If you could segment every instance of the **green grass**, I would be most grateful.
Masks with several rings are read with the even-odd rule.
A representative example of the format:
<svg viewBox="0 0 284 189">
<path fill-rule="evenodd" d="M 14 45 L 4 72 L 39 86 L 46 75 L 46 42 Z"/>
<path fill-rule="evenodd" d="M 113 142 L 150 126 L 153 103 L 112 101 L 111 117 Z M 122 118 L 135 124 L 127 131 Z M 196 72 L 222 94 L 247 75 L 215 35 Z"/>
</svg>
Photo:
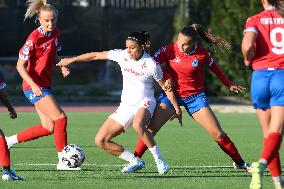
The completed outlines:
<svg viewBox="0 0 284 189">
<path fill-rule="evenodd" d="M 163 155 L 171 168 L 169 173 L 165 175 L 159 175 L 156 170 L 154 162 L 150 153 L 147 151 L 143 158 L 146 162 L 146 168 L 134 174 L 120 174 L 121 167 L 125 162 L 114 156 L 108 154 L 95 146 L 93 140 L 95 134 L 100 126 L 110 113 L 93 112 L 89 113 L 79 113 L 73 112 L 68 114 L 68 142 L 78 144 L 84 148 L 86 155 L 86 160 L 82 167 L 84 171 L 76 172 L 68 172 L 56 171 L 57 155 L 53 142 L 53 136 L 46 137 L 33 141 L 16 145 L 11 150 L 11 155 L 13 166 L 17 167 L 17 173 L 26 179 L 22 182 L 6 182 L 0 181 L 0 189 L 11 188 L 15 189 L 20 188 L 28 189 L 33 188 L 38 188 L 42 189 L 47 188 L 100 188 L 121 189 L 130 188 L 141 189 L 154 188 L 181 189 L 185 188 L 200 189 L 204 189 L 208 188 L 213 189 L 241 189 L 248 188 L 250 180 L 250 174 L 228 167 L 221 167 L 224 166 L 231 166 L 232 162 L 228 156 L 223 153 L 209 135 L 188 116 L 184 116 L 184 127 L 179 127 L 177 120 L 167 123 L 156 137 L 156 140 L 161 149 Z M 238 148 L 244 159 L 250 162 L 258 159 L 262 145 L 262 133 L 256 115 L 252 114 L 216 114 L 220 122 L 224 129 Z M 35 124 L 39 123 L 39 119 L 35 113 L 19 113 L 18 119 L 14 120 L 10 120 L 6 113 L 0 113 L 1 127 L 7 135 L 11 135 Z M 138 137 L 132 128 L 127 132 L 114 140 L 118 142 L 130 150 L 133 150 Z M 266 173 L 264 179 L 264 188 L 269 189 L 273 188 L 272 182 L 268 173 Z M 220 166 L 208 168 L 204 167 L 193 167 L 196 166 Z M 32 164 L 48 164 L 46 165 L 30 165 Z"/>
</svg>

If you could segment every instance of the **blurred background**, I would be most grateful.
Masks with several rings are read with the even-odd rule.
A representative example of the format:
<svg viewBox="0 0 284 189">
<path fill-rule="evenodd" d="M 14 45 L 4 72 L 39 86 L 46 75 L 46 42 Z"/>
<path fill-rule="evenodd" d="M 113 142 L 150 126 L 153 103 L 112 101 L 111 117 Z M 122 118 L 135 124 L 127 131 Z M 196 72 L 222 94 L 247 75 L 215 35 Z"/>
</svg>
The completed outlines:
<svg viewBox="0 0 284 189">
<path fill-rule="evenodd" d="M 240 48 L 243 30 L 246 19 L 250 16 L 262 10 L 260 0 L 163 0 L 55 0 L 59 10 L 58 27 L 61 31 L 62 51 L 58 54 L 63 57 L 77 55 L 88 52 L 124 48 L 125 39 L 130 32 L 145 30 L 150 32 L 152 39 L 152 44 L 154 51 L 168 43 L 176 40 L 176 35 L 183 26 L 195 23 L 200 24 L 210 32 L 230 42 L 232 46 L 232 51 L 217 51 L 212 49 L 213 56 L 221 66 L 228 77 L 235 83 L 239 83 L 249 88 L 251 69 L 244 66 Z M 119 66 L 112 62 L 98 62 L 82 63 L 70 66 L 71 72 L 70 77 L 63 79 L 59 73 L 54 68 L 54 91 L 59 101 L 84 103 L 111 102 L 119 102 L 122 85 L 122 79 Z M 26 9 L 25 4 L 26 0 L 0 0 L 0 73 L 5 79 L 8 85 L 7 89 L 17 104 L 26 103 L 21 88 L 21 79 L 15 69 L 18 53 L 28 36 L 37 26 L 34 19 L 23 20 Z M 232 96 L 217 78 L 207 69 L 206 78 L 206 87 L 208 96 L 237 100 L 237 102 L 244 102 L 249 99 L 249 89 L 243 95 Z"/>
</svg>

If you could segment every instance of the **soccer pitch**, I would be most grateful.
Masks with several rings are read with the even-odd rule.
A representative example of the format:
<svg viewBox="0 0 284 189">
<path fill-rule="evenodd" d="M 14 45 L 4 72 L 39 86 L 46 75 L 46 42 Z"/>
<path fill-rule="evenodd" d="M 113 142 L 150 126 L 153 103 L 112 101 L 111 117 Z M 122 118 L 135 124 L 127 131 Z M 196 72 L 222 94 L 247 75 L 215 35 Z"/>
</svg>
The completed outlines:
<svg viewBox="0 0 284 189">
<path fill-rule="evenodd" d="M 200 189 L 221 189 L 240 189 L 249 188 L 250 174 L 243 171 L 233 169 L 231 159 L 221 151 L 218 146 L 205 131 L 188 116 L 184 112 L 184 127 L 180 127 L 177 120 L 167 123 L 161 130 L 155 138 L 165 159 L 169 165 L 170 169 L 169 173 L 165 175 L 158 175 L 154 161 L 150 153 L 147 151 L 143 158 L 146 163 L 146 168 L 134 174 L 123 174 L 119 172 L 125 162 L 117 157 L 108 154 L 94 145 L 94 136 L 100 126 L 110 113 L 108 112 L 67 112 L 68 120 L 68 143 L 72 143 L 80 145 L 84 150 L 86 154 L 86 159 L 82 167 L 82 171 L 75 172 L 61 171 L 56 171 L 57 155 L 53 141 L 53 136 L 46 137 L 33 141 L 16 145 L 11 149 L 12 167 L 16 167 L 18 175 L 24 177 L 25 180 L 21 182 L 8 182 L 0 181 L 0 189 L 12 188 L 14 189 L 21 188 L 25 189 L 38 188 L 42 189 L 47 188 L 77 188 L 88 188 L 143 189 L 151 188 L 160 189 L 181 189 L 185 188 Z M 262 133 L 257 118 L 255 114 L 225 113 L 216 115 L 222 126 L 238 148 L 244 159 L 249 162 L 258 160 L 262 144 Z M 7 113 L 0 113 L 1 127 L 7 135 L 11 135 L 26 128 L 39 123 L 39 117 L 34 113 L 19 113 L 17 120 L 10 120 Z M 131 127 L 127 132 L 114 139 L 132 152 L 138 136 Z M 264 179 L 264 189 L 269 189 L 273 188 L 272 180 L 266 171 Z"/>
</svg>

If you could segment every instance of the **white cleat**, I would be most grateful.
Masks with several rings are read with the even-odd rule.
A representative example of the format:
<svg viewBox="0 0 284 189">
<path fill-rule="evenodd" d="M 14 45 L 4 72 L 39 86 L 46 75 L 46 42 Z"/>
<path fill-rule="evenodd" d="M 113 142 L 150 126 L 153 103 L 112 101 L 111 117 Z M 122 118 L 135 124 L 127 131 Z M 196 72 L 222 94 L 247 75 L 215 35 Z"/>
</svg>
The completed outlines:
<svg viewBox="0 0 284 189">
<path fill-rule="evenodd" d="M 243 169 L 245 171 L 250 173 L 251 167 L 251 165 L 250 164 L 245 162 L 244 165 L 241 166 L 237 165 L 234 161 L 233 165 L 234 169 Z"/>
<path fill-rule="evenodd" d="M 83 170 L 79 167 L 71 168 L 60 162 L 57 164 L 57 170 L 68 171 L 78 171 Z"/>
<path fill-rule="evenodd" d="M 137 157 L 135 157 L 120 171 L 123 173 L 134 173 L 139 170 L 144 168 L 145 166 L 145 162 L 141 159 Z"/>
<path fill-rule="evenodd" d="M 156 163 L 159 174 L 164 174 L 168 173 L 169 170 L 168 165 L 162 160 L 160 159 L 156 161 Z"/>
</svg>

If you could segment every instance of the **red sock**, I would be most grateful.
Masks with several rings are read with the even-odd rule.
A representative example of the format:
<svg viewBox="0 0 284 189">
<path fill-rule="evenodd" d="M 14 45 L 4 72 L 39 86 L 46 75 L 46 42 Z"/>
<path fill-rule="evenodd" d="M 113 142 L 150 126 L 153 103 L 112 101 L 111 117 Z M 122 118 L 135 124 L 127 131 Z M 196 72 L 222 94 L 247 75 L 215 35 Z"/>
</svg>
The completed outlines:
<svg viewBox="0 0 284 189">
<path fill-rule="evenodd" d="M 9 167 L 10 165 L 10 153 L 8 149 L 6 141 L 4 137 L 0 136 L 0 164 L 4 167 Z"/>
<path fill-rule="evenodd" d="M 141 158 L 145 152 L 148 148 L 143 141 L 142 138 L 139 138 L 136 144 L 134 155 L 136 157 L 137 157 Z"/>
<path fill-rule="evenodd" d="M 28 141 L 32 140 L 45 136 L 51 135 L 53 133 L 43 127 L 41 126 L 43 125 L 37 125 L 32 127 L 31 127 L 21 132 L 17 133 L 17 138 L 19 143 Z"/>
<path fill-rule="evenodd" d="M 263 159 L 267 160 L 267 164 L 269 165 L 274 157 L 279 151 L 281 145 L 282 139 L 282 135 L 279 133 L 273 132 L 275 133 L 270 133 L 266 141 L 265 142 L 262 152 L 261 157 L 261 159 Z"/>
<path fill-rule="evenodd" d="M 237 149 L 234 144 L 231 140 L 226 134 L 221 140 L 217 141 L 215 140 L 222 150 L 231 157 L 233 161 L 237 163 L 239 166 L 239 164 L 243 164 L 243 161 Z M 239 162 L 241 163 L 238 163 Z"/>
<path fill-rule="evenodd" d="M 67 144 L 67 134 L 66 130 L 67 124 L 67 117 L 63 117 L 55 121 L 54 136 L 54 140 L 56 147 L 57 151 L 60 153 Z"/>
<path fill-rule="evenodd" d="M 276 177 L 281 176 L 281 165 L 279 155 L 279 153 L 276 153 L 275 155 L 268 166 L 269 171 L 272 177 Z M 265 138 L 264 139 L 264 144 L 263 144 L 264 146 L 266 142 L 267 144 L 267 140 L 269 139 Z"/>
</svg>

